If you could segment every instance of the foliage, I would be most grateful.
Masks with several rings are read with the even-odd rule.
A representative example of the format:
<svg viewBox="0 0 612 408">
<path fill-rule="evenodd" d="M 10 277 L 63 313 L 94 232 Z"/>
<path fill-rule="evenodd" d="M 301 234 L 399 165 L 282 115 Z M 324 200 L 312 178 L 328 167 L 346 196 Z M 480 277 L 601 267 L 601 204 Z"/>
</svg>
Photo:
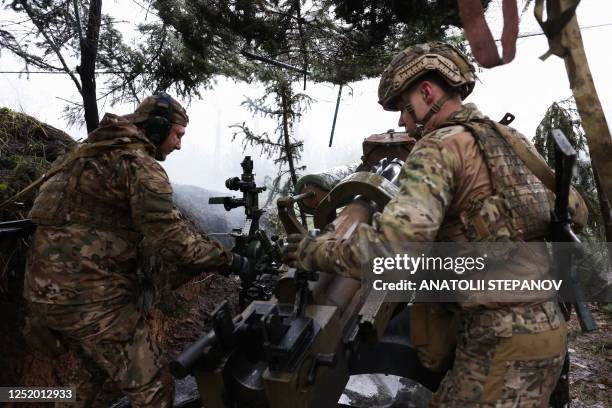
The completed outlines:
<svg viewBox="0 0 612 408">
<path fill-rule="evenodd" d="M 101 105 L 125 102 L 139 102 L 142 97 L 158 90 L 171 92 L 183 98 L 198 96 L 202 86 L 210 86 L 212 75 L 218 73 L 201 66 L 183 45 L 175 31 L 168 30 L 162 22 L 151 14 L 151 20 L 137 26 L 137 41 L 128 41 L 118 27 L 126 23 L 107 14 L 102 14 L 95 63 L 98 80 L 102 79 L 96 96 L 97 102 Z M 15 54 L 24 62 L 23 72 L 27 74 L 34 68 L 51 72 L 63 72 L 69 75 L 79 93 L 83 90 L 82 81 L 77 74 L 83 62 L 78 60 L 80 55 L 79 26 L 78 21 L 86 22 L 92 0 L 79 0 L 79 20 L 75 18 L 73 0 L 0 0 L 0 4 L 14 12 L 15 18 L 0 25 L 0 49 Z M 83 120 L 83 103 L 68 100 L 64 112 L 70 124 L 81 124 Z M 132 0 L 133 6 L 143 7 L 138 1 Z"/>
<path fill-rule="evenodd" d="M 460 25 L 456 0 L 371 0 L 358 2 L 346 0 L 316 0 L 307 2 L 298 0 L 259 0 L 255 1 L 235 0 L 216 1 L 208 0 L 158 0 L 155 4 L 161 19 L 180 34 L 181 41 L 201 65 L 219 74 L 243 80 L 269 80 L 269 70 L 241 56 L 240 51 L 245 50 L 257 53 L 309 71 L 311 79 L 317 82 L 345 83 L 379 76 L 393 54 L 402 48 L 415 43 L 447 38 L 447 28 Z M 488 6 L 490 0 L 483 0 L 483 6 Z"/>
<path fill-rule="evenodd" d="M 4 108 L 0 108 L 0 202 L 5 200 L 24 188 L 43 174 L 49 165 L 74 142 L 68 135 L 27 115 Z M 25 203 L 21 206 L 16 205 L 0 210 L 0 219 L 16 219 L 25 217 L 24 208 L 26 212 L 31 207 L 32 194 L 21 199 Z"/>
<path fill-rule="evenodd" d="M 456 0 L 368 0 L 360 2 L 345 0 L 159 0 L 143 4 L 136 0 L 130 0 L 136 6 L 145 8 L 155 17 L 138 26 L 138 40 L 129 43 L 117 27 L 121 22 L 107 14 L 101 14 L 96 40 L 97 54 L 94 62 L 98 70 L 104 72 L 101 90 L 94 95 L 101 104 L 134 101 L 157 90 L 168 90 L 183 99 L 198 96 L 202 87 L 212 86 L 216 74 L 247 82 L 260 81 L 266 88 L 264 96 L 244 103 L 254 113 L 274 118 L 278 124 L 274 135 L 257 135 L 245 124 L 235 126 L 247 145 L 260 145 L 265 154 L 279 164 L 279 175 L 284 173 L 283 166 L 287 164 L 293 185 L 297 178 L 299 156 L 302 145 L 293 138 L 292 125 L 311 101 L 303 94 L 294 94 L 291 84 L 299 80 L 330 83 L 343 84 L 378 76 L 395 53 L 409 45 L 430 40 L 449 39 L 459 43 L 460 37 L 451 37 L 448 28 L 460 26 Z M 73 68 L 84 42 L 79 40 L 80 20 L 85 21 L 94 4 L 101 5 L 102 0 L 78 0 L 80 15 L 77 19 L 71 0 L 0 0 L 1 4 L 27 19 L 0 26 L 0 45 L 23 59 L 25 73 L 33 66 L 47 71 L 63 71 L 70 75 L 78 90 L 84 95 L 83 78 L 79 81 Z M 295 70 L 284 70 L 248 59 L 240 51 L 247 51 L 294 66 Z M 64 111 L 71 123 L 78 122 L 82 115 L 82 104 L 69 101 Z M 481 0 L 486 9 L 491 0 Z"/>
<path fill-rule="evenodd" d="M 268 82 L 263 96 L 256 99 L 247 98 L 242 104 L 253 114 L 273 119 L 276 123 L 275 135 L 271 137 L 267 132 L 259 134 L 253 132 L 246 123 L 229 126 L 236 129 L 233 135 L 233 141 L 238 135 L 242 137 L 243 147 L 252 146 L 259 146 L 262 152 L 268 159 L 272 159 L 278 166 L 278 173 L 274 181 L 268 181 L 269 194 L 267 202 L 271 201 L 274 196 L 282 192 L 288 193 L 289 181 L 294 186 L 297 181 L 299 172 L 305 169 L 305 166 L 297 167 L 303 148 L 303 142 L 296 140 L 293 133 L 293 125 L 298 119 L 309 107 L 313 99 L 303 93 L 295 93 L 287 77 L 280 72 L 278 72 L 274 81 Z M 290 175 L 288 182 L 281 182 L 286 174 Z"/>
<path fill-rule="evenodd" d="M 257 115 L 274 119 L 276 123 L 275 136 L 272 140 L 267 133 L 255 134 L 245 123 L 231 126 L 237 129 L 233 135 L 234 140 L 239 135 L 243 136 L 243 147 L 255 145 L 261 146 L 263 152 L 269 159 L 273 159 L 276 164 L 287 163 L 287 153 L 290 152 L 292 156 L 298 160 L 301 158 L 301 152 L 304 144 L 295 140 L 291 133 L 293 124 L 309 107 L 313 99 L 304 93 L 295 93 L 286 79 L 279 76 L 278 80 L 267 85 L 263 96 L 256 99 L 247 98 L 242 104 L 249 111 Z M 290 142 L 287 146 L 284 139 L 284 123 L 285 119 L 290 133 Z M 283 94 L 286 101 L 287 110 L 283 110 Z"/>
<path fill-rule="evenodd" d="M 132 6 L 145 8 L 147 19 L 137 27 L 137 39 L 131 42 L 125 39 L 118 27 L 125 22 L 103 13 L 101 19 L 96 66 L 104 75 L 98 99 L 101 104 L 134 101 L 157 90 L 168 90 L 184 98 L 198 96 L 202 86 L 212 86 L 214 75 L 220 75 L 246 81 L 258 80 L 266 82 L 274 79 L 275 73 L 266 66 L 250 61 L 240 54 L 241 49 L 252 51 L 310 71 L 312 80 L 345 83 L 377 76 L 398 49 L 417 42 L 446 38 L 448 27 L 460 25 L 455 0 L 394 0 L 390 2 L 375 0 L 356 2 L 345 0 L 317 0 L 308 2 L 297 0 L 222 0 L 160 0 L 148 3 L 131 0 Z M 80 93 L 82 85 L 74 72 L 80 54 L 79 21 L 85 22 L 93 0 L 78 0 L 80 15 L 76 19 L 72 0 L 0 0 L 0 4 L 14 11 L 16 18 L 0 25 L 0 47 L 20 57 L 24 63 L 24 74 L 33 68 L 69 74 Z M 67 112 L 74 122 L 79 112 L 78 105 L 69 105 Z M 292 73 L 291 81 L 301 77 L 300 73 Z M 482 0 L 486 8 L 491 0 Z"/>
<path fill-rule="evenodd" d="M 311 101 L 303 94 L 294 94 L 291 84 L 303 80 L 306 88 L 306 80 L 343 84 L 379 76 L 394 54 L 402 48 L 415 43 L 449 38 L 448 27 L 460 25 L 456 3 L 452 0 L 395 0 L 391 1 L 371 0 L 359 2 L 344 0 L 258 0 L 254 1 L 236 0 L 213 1 L 209 0 L 158 0 L 155 5 L 160 17 L 167 27 L 173 29 L 198 66 L 218 74 L 249 82 L 261 81 L 266 88 L 263 97 L 256 99 L 247 99 L 243 104 L 253 113 L 276 119 L 277 126 L 273 136 L 267 133 L 257 134 L 245 123 L 234 125 L 237 130 L 233 136 L 243 136 L 243 145 L 258 145 L 264 154 L 279 164 L 279 178 L 285 174 L 283 168 L 286 164 L 294 186 L 297 179 L 297 164 L 302 145 L 293 138 L 292 125 Z M 292 66 L 296 69 L 280 69 L 272 65 L 252 61 L 244 55 L 245 51 Z M 271 184 L 278 187 L 281 183 L 278 179 Z M 491 0 L 484 0 L 482 5 L 487 6 Z"/>
</svg>

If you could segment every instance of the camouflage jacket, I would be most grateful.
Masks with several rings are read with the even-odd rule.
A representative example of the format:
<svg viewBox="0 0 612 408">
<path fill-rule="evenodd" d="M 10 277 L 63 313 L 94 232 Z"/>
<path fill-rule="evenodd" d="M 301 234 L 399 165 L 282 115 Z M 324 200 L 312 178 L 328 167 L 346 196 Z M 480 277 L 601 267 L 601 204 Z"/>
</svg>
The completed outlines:
<svg viewBox="0 0 612 408">
<path fill-rule="evenodd" d="M 375 219 L 373 225 L 361 224 L 354 235 L 345 240 L 330 239 L 325 236 L 315 239 L 304 239 L 299 246 L 297 256 L 297 266 L 306 270 L 322 270 L 355 277 L 361 277 L 361 267 L 375 256 L 393 257 L 395 253 L 406 253 L 410 242 L 459 241 L 475 241 L 466 233 L 465 228 L 452 228 L 476 203 L 487 216 L 495 211 L 489 211 L 480 204 L 495 195 L 495 185 L 493 181 L 477 137 L 470 132 L 470 126 L 463 126 L 486 119 L 473 104 L 467 104 L 438 124 L 434 124 L 417 143 L 409 155 L 400 175 L 400 191 Z M 585 204 L 574 191 L 569 200 L 579 223 L 586 222 Z M 539 195 L 540 199 L 534 204 L 543 207 L 537 212 L 541 222 L 549 217 L 548 206 L 553 196 Z M 515 231 L 497 227 L 493 240 L 520 240 Z M 546 270 L 548 259 L 542 253 L 541 272 Z M 529 144 L 524 136 L 512 130 L 518 138 Z M 541 184 L 538 180 L 529 179 L 526 183 Z M 485 222 L 493 224 L 496 220 L 486 218 Z M 490 133 L 495 131 L 485 126 L 485 130 Z M 525 199 L 530 199 L 529 194 L 524 194 Z M 542 236 L 530 239 L 542 240 Z M 521 167 L 520 172 L 525 173 L 525 169 Z"/>
<path fill-rule="evenodd" d="M 89 135 L 86 141 L 53 164 L 65 167 L 41 186 L 30 215 L 38 226 L 27 261 L 24 290 L 25 297 L 32 302 L 90 307 L 131 302 L 137 297 L 143 277 L 149 272 L 164 274 L 163 263 L 175 265 L 177 271 L 171 276 L 152 276 L 153 280 L 160 280 L 176 288 L 202 271 L 224 268 L 231 263 L 232 255 L 217 242 L 196 233 L 187 226 L 173 202 L 171 185 L 164 170 L 153 157 L 155 148 L 136 127 L 120 117 L 107 114 L 98 128 Z M 91 152 L 78 156 L 79 151 Z M 75 154 L 79 158 L 71 161 Z"/>
</svg>

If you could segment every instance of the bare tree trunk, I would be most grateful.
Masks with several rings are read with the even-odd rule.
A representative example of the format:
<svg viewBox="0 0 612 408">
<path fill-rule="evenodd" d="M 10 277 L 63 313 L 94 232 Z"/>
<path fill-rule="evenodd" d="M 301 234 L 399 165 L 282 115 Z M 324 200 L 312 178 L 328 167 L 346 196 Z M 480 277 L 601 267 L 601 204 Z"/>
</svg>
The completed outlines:
<svg viewBox="0 0 612 408">
<path fill-rule="evenodd" d="M 289 136 L 288 123 L 288 111 L 287 94 L 287 90 L 286 86 L 281 86 L 280 88 L 282 108 L 283 116 L 282 120 L 284 141 L 285 145 L 284 149 L 287 156 L 287 160 L 289 167 L 292 184 L 294 188 L 297 184 L 297 176 L 293 160 L 293 147 Z M 305 215 L 303 211 L 300 206 L 300 214 L 302 223 L 307 229 L 307 224 Z"/>
<path fill-rule="evenodd" d="M 612 155 L 612 139 L 602 107 L 597 94 L 588 64 L 576 15 L 575 14 L 558 35 L 549 41 L 553 45 L 563 50 L 562 56 L 564 60 L 570 84 L 587 138 L 593 169 L 597 170 L 602 193 L 607 197 L 612 196 L 612 174 L 609 160 Z M 556 16 L 573 5 L 574 0 L 547 0 L 547 19 Z"/>
<path fill-rule="evenodd" d="M 612 210 L 610 206 L 610 203 L 601 186 L 600 178 L 595 166 L 592 166 L 595 180 L 596 186 L 602 217 L 604 224 L 605 234 L 607 242 L 612 242 Z M 610 261 L 610 265 L 612 265 L 612 254 L 608 246 L 608 257 Z"/>
<path fill-rule="evenodd" d="M 76 67 L 81 80 L 82 88 L 82 96 L 86 123 L 88 132 L 90 132 L 97 128 L 99 124 L 99 116 L 97 104 L 96 88 L 95 67 L 98 46 L 98 42 L 101 19 L 102 0 L 91 0 L 89 9 L 86 34 L 85 38 L 81 40 L 81 53 L 80 66 Z"/>
</svg>

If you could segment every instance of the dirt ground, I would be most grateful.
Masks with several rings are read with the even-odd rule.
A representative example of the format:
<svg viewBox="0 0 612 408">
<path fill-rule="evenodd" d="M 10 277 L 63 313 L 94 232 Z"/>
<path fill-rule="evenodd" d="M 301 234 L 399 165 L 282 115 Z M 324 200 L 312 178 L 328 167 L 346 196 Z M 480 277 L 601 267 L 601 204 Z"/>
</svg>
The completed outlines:
<svg viewBox="0 0 612 408">
<path fill-rule="evenodd" d="M 574 313 L 569 326 L 570 378 L 570 393 L 572 400 L 571 406 L 578 408 L 612 408 L 612 304 L 605 305 L 591 305 L 591 310 L 598 327 L 596 331 L 588 333 L 582 333 Z"/>
</svg>

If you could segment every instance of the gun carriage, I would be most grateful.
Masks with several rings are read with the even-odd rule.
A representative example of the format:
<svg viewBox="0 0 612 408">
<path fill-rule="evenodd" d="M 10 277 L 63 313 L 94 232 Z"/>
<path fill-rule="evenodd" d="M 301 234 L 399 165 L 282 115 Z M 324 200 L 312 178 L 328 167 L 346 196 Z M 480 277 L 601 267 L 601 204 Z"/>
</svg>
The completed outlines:
<svg viewBox="0 0 612 408">
<path fill-rule="evenodd" d="M 236 243 L 235 252 L 254 259 L 258 278 L 251 282 L 244 282 L 241 297 L 246 308 L 232 319 L 228 305 L 220 304 L 213 316 L 213 329 L 184 351 L 170 366 L 172 373 L 179 379 L 191 374 L 195 376 L 203 405 L 207 407 L 302 407 L 335 406 L 351 374 L 366 373 L 383 373 L 409 377 L 435 388 L 442 375 L 429 372 L 422 366 L 408 342 L 408 318 L 406 310 L 380 299 L 369 299 L 362 293 L 360 281 L 323 272 L 310 273 L 283 266 L 280 259 L 280 242 L 277 237 L 268 238 L 259 228 L 259 218 L 263 212 L 258 206 L 257 195 L 265 189 L 254 184 L 252 160 L 247 156 L 242 163 L 243 175 L 226 180 L 226 187 L 243 192 L 243 198 L 223 197 L 214 198 L 209 202 L 224 205 L 227 210 L 244 205 L 247 218 L 245 226 L 235 232 Z M 288 233 L 307 233 L 307 229 L 298 222 L 293 205 L 299 203 L 312 215 L 316 233 L 320 230 L 341 239 L 349 237 L 361 222 L 370 222 L 371 214 L 382 209 L 398 190 L 397 181 L 403 161 L 416 141 L 406 134 L 390 132 L 374 135 L 364 141 L 364 155 L 357 171 L 344 178 L 328 191 L 315 183 L 302 183 L 297 196 L 280 198 L 277 203 L 279 217 Z"/>
<path fill-rule="evenodd" d="M 223 204 L 227 211 L 244 206 L 246 217 L 244 226 L 232 232 L 235 242 L 234 252 L 250 258 L 256 279 L 242 282 L 240 298 L 243 310 L 234 318 L 225 302 L 212 313 L 213 329 L 185 350 L 169 367 L 176 378 L 183 378 L 190 374 L 196 378 L 201 403 L 207 407 L 238 407 L 335 406 L 351 374 L 367 373 L 392 374 L 412 379 L 432 390 L 436 389 L 444 373 L 431 372 L 422 366 L 408 340 L 410 331 L 408 309 L 364 294 L 358 280 L 321 272 L 309 273 L 282 265 L 280 246 L 282 242 L 275 236 L 270 237 L 258 226 L 264 210 L 259 207 L 258 195 L 266 189 L 255 184 L 252 161 L 248 155 L 242 163 L 243 175 L 226 180 L 228 189 L 242 192 L 242 198 L 226 197 L 210 198 L 210 204 Z M 338 239 L 349 237 L 361 222 L 370 222 L 371 213 L 382 209 L 398 190 L 396 184 L 403 161 L 415 142 L 407 134 L 390 132 L 374 135 L 364 141 L 364 157 L 356 170 L 333 185 L 318 184 L 307 178 L 293 197 L 284 197 L 278 200 L 278 215 L 288 233 L 306 233 L 307 229 L 297 221 L 294 210 L 296 202 L 313 215 L 314 227 Z M 577 242 L 569 226 L 567 199 L 575 154 L 561 133 L 557 131 L 553 133 L 557 156 L 557 199 L 553 213 L 552 241 Z M 572 300 L 584 331 L 594 330 L 595 325 L 580 292 L 573 260 L 577 254 L 560 253 L 555 246 L 556 270 L 565 275 L 564 296 Z M 36 228 L 29 219 L 0 224 L 0 238 L 28 237 Z M 560 407 L 567 398 L 567 360 L 566 367 L 550 403 Z"/>
</svg>

